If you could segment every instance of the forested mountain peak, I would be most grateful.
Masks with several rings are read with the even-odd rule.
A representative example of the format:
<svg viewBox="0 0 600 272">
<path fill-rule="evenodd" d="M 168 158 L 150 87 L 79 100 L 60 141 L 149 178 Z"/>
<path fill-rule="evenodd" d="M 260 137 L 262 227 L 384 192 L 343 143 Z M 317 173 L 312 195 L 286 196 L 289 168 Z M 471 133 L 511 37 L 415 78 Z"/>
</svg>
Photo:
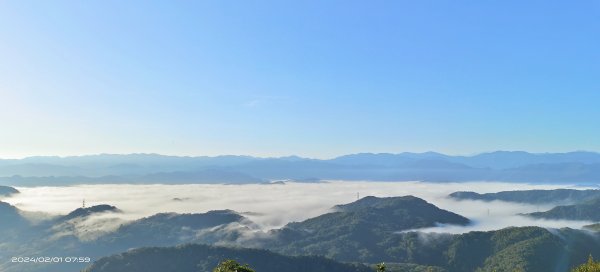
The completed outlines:
<svg viewBox="0 0 600 272">
<path fill-rule="evenodd" d="M 119 212 L 121 211 L 114 206 L 113 206 L 105 204 L 100 204 L 102 205 L 97 205 L 89 207 L 85 207 L 79 208 L 71 212 L 62 218 L 64 220 L 70 220 L 76 218 L 81 218 L 89 216 L 93 214 L 97 214 L 111 212 Z"/>
</svg>

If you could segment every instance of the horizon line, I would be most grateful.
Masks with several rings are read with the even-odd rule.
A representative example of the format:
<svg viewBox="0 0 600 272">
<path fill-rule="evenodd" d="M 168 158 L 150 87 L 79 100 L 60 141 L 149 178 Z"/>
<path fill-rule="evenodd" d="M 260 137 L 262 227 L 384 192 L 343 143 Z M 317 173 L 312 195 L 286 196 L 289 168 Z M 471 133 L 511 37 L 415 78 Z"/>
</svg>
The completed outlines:
<svg viewBox="0 0 600 272">
<path fill-rule="evenodd" d="M 148 155 L 168 157 L 189 158 L 207 158 L 230 157 L 245 157 L 261 159 L 280 159 L 294 157 L 303 159 L 320 160 L 330 160 L 346 156 L 353 155 L 367 154 L 380 155 L 386 154 L 389 155 L 416 154 L 434 154 L 452 157 L 470 157 L 487 154 L 500 153 L 525 153 L 535 155 L 563 154 L 580 153 L 587 153 L 600 154 L 598 151 L 581 150 L 577 150 L 562 152 L 534 152 L 522 150 L 497 150 L 493 151 L 486 151 L 468 154 L 451 154 L 434 151 L 414 152 L 409 151 L 395 152 L 366 152 L 346 153 L 332 157 L 324 158 L 296 155 L 295 154 L 280 156 L 267 156 L 240 154 L 201 155 L 164 154 L 153 152 L 112 153 L 96 153 L 73 155 L 30 155 L 10 158 L 8 157 L 0 157 L 0 160 L 21 160 L 39 158 L 56 158 L 61 159 L 82 157 L 105 156 L 117 156 L 140 155 Z"/>
</svg>

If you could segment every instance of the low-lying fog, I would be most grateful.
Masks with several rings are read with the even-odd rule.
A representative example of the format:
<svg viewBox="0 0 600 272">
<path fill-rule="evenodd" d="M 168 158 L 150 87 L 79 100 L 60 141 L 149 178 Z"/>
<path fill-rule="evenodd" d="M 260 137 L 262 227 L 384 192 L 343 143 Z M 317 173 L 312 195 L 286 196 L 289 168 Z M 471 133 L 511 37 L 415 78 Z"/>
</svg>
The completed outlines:
<svg viewBox="0 0 600 272">
<path fill-rule="evenodd" d="M 17 188 L 21 193 L 1 200 L 12 204 L 25 211 L 59 214 L 65 214 L 81 206 L 84 198 L 87 206 L 102 204 L 108 204 L 116 206 L 123 211 L 120 219 L 131 220 L 161 212 L 200 213 L 212 210 L 230 209 L 240 212 L 247 212 L 245 215 L 265 229 L 278 228 L 291 221 L 299 221 L 325 213 L 334 205 L 348 203 L 356 200 L 358 192 L 361 197 L 370 195 L 379 197 L 413 195 L 424 199 L 442 208 L 462 215 L 474 221 L 473 225 L 465 227 L 449 226 L 441 226 L 422 230 L 428 232 L 443 232 L 460 233 L 476 230 L 492 230 L 512 226 L 534 225 L 553 228 L 567 227 L 578 228 L 590 222 L 533 220 L 516 214 L 547 210 L 553 206 L 541 206 L 518 204 L 504 202 L 458 201 L 447 198 L 448 194 L 457 191 L 475 191 L 481 193 L 515 190 L 573 188 L 568 185 L 538 185 L 491 182 L 447 183 L 408 182 L 358 182 L 333 181 L 325 183 L 303 183 L 232 185 L 196 184 L 190 185 L 86 185 L 59 187 L 23 187 Z"/>
</svg>

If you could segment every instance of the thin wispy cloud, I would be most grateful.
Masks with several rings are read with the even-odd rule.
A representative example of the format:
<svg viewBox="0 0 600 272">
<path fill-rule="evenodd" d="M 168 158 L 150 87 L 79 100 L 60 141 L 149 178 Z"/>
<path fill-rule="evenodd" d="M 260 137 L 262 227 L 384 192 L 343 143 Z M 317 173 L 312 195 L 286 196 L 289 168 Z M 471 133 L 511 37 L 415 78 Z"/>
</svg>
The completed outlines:
<svg viewBox="0 0 600 272">
<path fill-rule="evenodd" d="M 252 100 L 246 101 L 243 105 L 248 108 L 253 108 L 258 106 L 262 104 L 263 101 L 259 99 L 254 99 Z"/>
<path fill-rule="evenodd" d="M 256 108 L 268 106 L 272 106 L 276 104 L 282 103 L 287 100 L 290 99 L 286 96 L 266 95 L 262 96 L 259 96 L 253 97 L 247 100 L 242 103 L 243 107 L 250 108 Z"/>
</svg>

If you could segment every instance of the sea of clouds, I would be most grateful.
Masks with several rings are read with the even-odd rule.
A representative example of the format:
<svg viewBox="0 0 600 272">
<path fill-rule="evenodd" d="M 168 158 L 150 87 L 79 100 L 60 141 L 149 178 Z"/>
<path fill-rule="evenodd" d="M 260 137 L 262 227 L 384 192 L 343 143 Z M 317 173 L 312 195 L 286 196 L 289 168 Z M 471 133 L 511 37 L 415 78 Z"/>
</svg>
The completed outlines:
<svg viewBox="0 0 600 272">
<path fill-rule="evenodd" d="M 124 212 L 117 214 L 103 215 L 98 218 L 91 218 L 80 223 L 88 227 L 97 225 L 103 232 L 107 231 L 105 222 L 115 228 L 123 221 L 132 220 L 163 212 L 190 213 L 201 213 L 213 210 L 229 209 L 242 213 L 257 224 L 264 230 L 278 228 L 289 222 L 303 220 L 329 212 L 334 205 L 349 203 L 357 199 L 357 192 L 360 197 L 369 196 L 383 197 L 413 195 L 422 198 L 439 207 L 459 214 L 471 219 L 474 223 L 468 226 L 440 226 L 419 230 L 426 232 L 437 232 L 460 233 L 477 230 L 493 230 L 511 226 L 538 226 L 550 228 L 559 228 L 564 227 L 579 228 L 591 222 L 574 221 L 536 220 L 516 214 L 549 210 L 553 205 L 543 206 L 511 203 L 499 201 L 488 202 L 464 200 L 459 201 L 446 197 L 451 193 L 457 191 L 472 191 L 483 193 L 513 190 L 575 188 L 570 185 L 538 185 L 494 182 L 440 183 L 416 182 L 365 182 L 329 181 L 320 183 L 302 183 L 230 185 L 207 184 L 171 185 L 117 185 L 113 184 L 97 185 L 85 185 L 58 187 L 18 187 L 21 193 L 2 200 L 11 204 L 26 212 L 51 215 L 66 214 L 81 206 L 84 198 L 87 206 L 102 204 L 114 205 Z"/>
</svg>

